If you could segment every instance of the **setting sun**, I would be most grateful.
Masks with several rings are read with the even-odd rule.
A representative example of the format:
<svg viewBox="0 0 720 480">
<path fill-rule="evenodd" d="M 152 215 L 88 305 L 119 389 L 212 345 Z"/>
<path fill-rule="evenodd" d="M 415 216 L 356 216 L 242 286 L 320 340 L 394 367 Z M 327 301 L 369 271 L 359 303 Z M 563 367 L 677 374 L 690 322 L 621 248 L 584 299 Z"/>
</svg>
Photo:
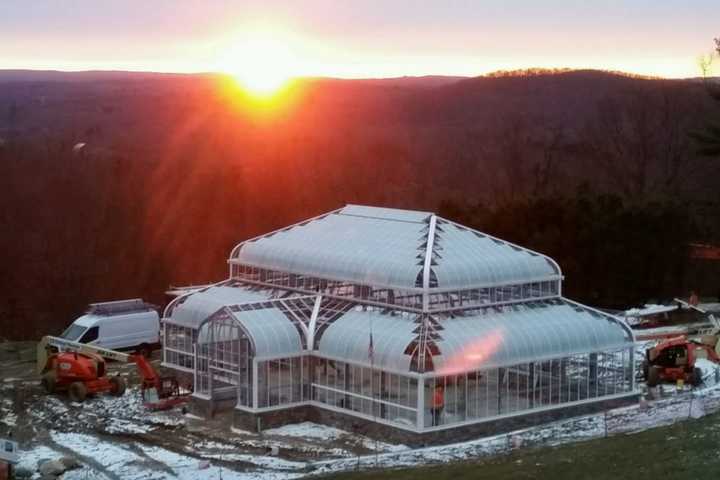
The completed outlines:
<svg viewBox="0 0 720 480">
<path fill-rule="evenodd" d="M 297 59 L 292 49 L 292 42 L 288 35 L 280 31 L 267 30 L 250 30 L 242 33 L 233 38 L 226 54 L 221 62 L 221 68 L 236 79 L 240 86 L 253 96 L 262 97 L 272 96 L 288 84 L 292 78 L 296 75 Z"/>
</svg>

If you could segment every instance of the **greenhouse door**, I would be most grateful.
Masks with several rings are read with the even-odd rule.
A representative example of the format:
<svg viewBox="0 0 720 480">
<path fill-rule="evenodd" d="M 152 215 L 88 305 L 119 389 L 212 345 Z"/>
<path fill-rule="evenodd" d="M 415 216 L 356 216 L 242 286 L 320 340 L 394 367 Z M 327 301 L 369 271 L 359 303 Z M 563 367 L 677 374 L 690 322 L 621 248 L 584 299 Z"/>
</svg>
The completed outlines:
<svg viewBox="0 0 720 480">
<path fill-rule="evenodd" d="M 251 344 L 237 320 L 228 315 L 219 314 L 210 319 L 202 326 L 198 339 L 197 383 L 198 393 L 208 396 L 212 399 L 225 400 L 237 397 L 238 405 L 250 406 L 252 397 L 252 349 Z"/>
</svg>

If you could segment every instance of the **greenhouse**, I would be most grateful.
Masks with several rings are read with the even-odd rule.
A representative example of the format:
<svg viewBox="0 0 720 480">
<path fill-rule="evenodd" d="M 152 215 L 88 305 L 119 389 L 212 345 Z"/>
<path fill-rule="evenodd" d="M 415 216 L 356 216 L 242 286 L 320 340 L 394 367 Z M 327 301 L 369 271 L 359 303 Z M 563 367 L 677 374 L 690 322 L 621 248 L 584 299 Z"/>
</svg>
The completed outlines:
<svg viewBox="0 0 720 480">
<path fill-rule="evenodd" d="M 635 396 L 633 332 L 622 320 L 562 297 L 562 274 L 558 265 L 548 257 L 438 217 L 432 213 L 351 205 L 239 244 L 230 252 L 228 280 L 178 296 L 166 308 L 163 320 L 163 365 L 192 376 L 196 401 L 230 404 L 239 412 L 254 415 L 311 407 L 419 433 L 434 431 L 538 412 Z"/>
</svg>

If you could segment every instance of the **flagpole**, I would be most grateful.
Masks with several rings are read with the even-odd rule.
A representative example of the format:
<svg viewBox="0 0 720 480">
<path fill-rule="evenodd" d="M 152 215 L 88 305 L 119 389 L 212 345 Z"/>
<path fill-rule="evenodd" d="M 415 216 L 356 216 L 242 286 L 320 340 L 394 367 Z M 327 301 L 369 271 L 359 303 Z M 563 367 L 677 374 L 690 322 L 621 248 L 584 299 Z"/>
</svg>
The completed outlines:
<svg viewBox="0 0 720 480">
<path fill-rule="evenodd" d="M 373 331 L 373 321 L 371 315 L 370 322 L 370 327 L 369 352 L 371 367 L 371 392 L 373 400 L 371 406 L 373 414 L 373 422 L 377 425 L 377 417 L 375 405 L 376 399 L 374 385 L 374 354 Z M 375 465 L 377 469 L 378 463 L 378 445 L 377 434 L 374 435 L 375 439 Z"/>
</svg>

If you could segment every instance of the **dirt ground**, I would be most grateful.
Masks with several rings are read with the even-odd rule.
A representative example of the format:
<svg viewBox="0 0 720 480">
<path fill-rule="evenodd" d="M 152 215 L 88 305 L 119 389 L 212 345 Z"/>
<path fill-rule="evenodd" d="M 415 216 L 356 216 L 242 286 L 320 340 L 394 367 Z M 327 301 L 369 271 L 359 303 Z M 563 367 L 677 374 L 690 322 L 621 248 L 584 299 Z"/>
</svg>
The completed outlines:
<svg viewBox="0 0 720 480">
<path fill-rule="evenodd" d="M 413 450 L 405 446 L 378 442 L 327 426 L 308 423 L 289 425 L 260 434 L 233 429 L 230 412 L 206 420 L 187 414 L 179 409 L 153 413 L 143 406 L 138 386 L 139 380 L 134 364 L 108 363 L 109 375 L 123 375 L 129 387 L 123 396 L 98 395 L 80 403 L 70 401 L 65 394 L 46 395 L 35 372 L 35 344 L 31 342 L 0 342 L 0 437 L 11 437 L 20 443 L 22 466 L 40 478 L 37 468 L 43 461 L 66 456 L 78 461 L 83 466 L 62 476 L 63 480 L 94 478 L 112 480 L 126 479 L 187 480 L 199 478 L 222 478 L 228 480 L 289 480 L 311 473 L 325 473 L 354 470 L 359 464 L 377 464 L 379 455 L 381 463 L 391 468 L 492 457 L 514 448 L 510 436 L 524 439 L 520 446 L 584 440 L 612 433 L 619 435 L 686 420 L 699 410 L 699 416 L 720 411 L 720 369 L 709 373 L 705 385 L 697 392 L 687 386 L 681 391 L 673 385 L 658 387 L 653 399 L 646 405 L 566 420 L 557 424 L 539 425 L 527 430 L 457 444 Z M 636 343 L 638 363 L 643 357 L 642 353 L 652 342 Z M 152 360 L 158 369 L 159 358 Z"/>
<path fill-rule="evenodd" d="M 40 385 L 40 378 L 35 372 L 35 342 L 5 342 L 0 344 L 0 437 L 10 437 L 19 442 L 21 449 L 27 451 L 40 446 L 74 457 L 110 478 L 118 478 L 97 460 L 57 440 L 70 433 L 130 449 L 147 462 L 147 468 L 163 470 L 164 465 L 143 454 L 146 448 L 160 447 L 164 450 L 202 461 L 209 461 L 229 470 L 239 472 L 257 469 L 302 470 L 301 462 L 347 457 L 372 453 L 375 444 L 364 437 L 339 434 L 325 439 L 322 431 L 315 435 L 259 434 L 232 429 L 231 413 L 221 414 L 212 419 L 203 419 L 187 414 L 180 408 L 162 412 L 151 412 L 142 405 L 139 388 L 139 378 L 133 364 L 108 363 L 109 376 L 119 374 L 125 378 L 129 387 L 123 396 L 98 395 L 88 398 L 84 403 L 71 402 L 65 393 L 48 395 Z M 272 447 L 277 447 L 277 455 L 269 463 L 266 455 Z M 155 357 L 153 362 L 158 369 L 159 359 Z M 380 444 L 380 450 L 393 445 Z"/>
</svg>

